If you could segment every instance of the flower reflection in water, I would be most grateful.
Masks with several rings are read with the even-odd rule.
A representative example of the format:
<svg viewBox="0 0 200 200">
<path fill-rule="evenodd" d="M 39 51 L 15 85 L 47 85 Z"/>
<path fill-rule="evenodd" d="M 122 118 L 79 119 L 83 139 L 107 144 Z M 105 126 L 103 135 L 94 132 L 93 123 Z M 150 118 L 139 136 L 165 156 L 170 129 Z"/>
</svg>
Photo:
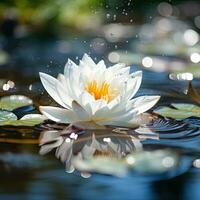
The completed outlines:
<svg viewBox="0 0 200 200">
<path fill-rule="evenodd" d="M 54 130 L 45 131 L 41 134 L 40 143 L 41 148 L 39 153 L 43 155 L 56 148 L 56 157 L 61 160 L 65 164 L 67 172 L 72 172 L 76 169 L 80 169 L 81 161 L 93 158 L 106 158 L 110 159 L 119 160 L 123 166 L 121 161 L 126 155 L 135 152 L 141 152 L 142 148 L 141 140 L 149 136 L 137 133 L 133 130 L 127 129 L 114 128 L 110 128 L 106 130 L 77 130 L 75 127 L 74 132 L 72 127 L 70 127 L 64 131 Z M 150 136 L 151 137 L 157 138 L 157 135 Z"/>
<path fill-rule="evenodd" d="M 47 124 L 42 127 L 47 129 L 43 131 L 40 138 L 40 154 L 43 155 L 55 149 L 55 156 L 64 163 L 66 168 L 66 172 L 71 173 L 75 170 L 80 171 L 82 177 L 90 177 L 90 172 L 112 175 L 120 177 L 126 175 L 130 172 L 134 177 L 142 173 L 157 178 L 173 177 L 185 172 L 190 168 L 195 157 L 188 157 L 185 151 L 180 151 L 173 147 L 174 135 L 174 128 L 180 127 L 173 125 L 166 125 L 166 127 L 161 129 L 165 134 L 165 138 L 159 128 L 161 123 L 160 120 L 156 120 L 154 125 L 148 125 L 135 129 L 112 127 L 111 126 L 106 129 L 90 130 L 92 129 L 86 130 L 80 129 L 72 125 L 67 126 L 63 124 Z M 180 139 L 183 133 L 180 128 L 179 139 L 175 141 L 178 144 L 182 143 Z M 171 138 L 170 143 L 172 143 L 172 148 L 169 147 L 169 140 L 166 141 L 166 133 Z M 165 141 L 168 144 L 166 149 Z"/>
</svg>

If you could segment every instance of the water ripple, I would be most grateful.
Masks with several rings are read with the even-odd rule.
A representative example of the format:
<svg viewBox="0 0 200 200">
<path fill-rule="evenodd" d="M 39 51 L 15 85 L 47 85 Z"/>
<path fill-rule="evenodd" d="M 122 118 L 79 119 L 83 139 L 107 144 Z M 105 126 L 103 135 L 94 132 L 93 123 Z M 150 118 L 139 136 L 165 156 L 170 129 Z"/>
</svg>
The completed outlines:
<svg viewBox="0 0 200 200">
<path fill-rule="evenodd" d="M 200 126 L 197 125 L 200 124 L 200 119 L 189 118 L 183 121 L 178 121 L 173 119 L 167 118 L 158 118 L 148 125 L 148 128 L 154 133 L 159 135 L 159 140 L 148 140 L 143 142 L 146 144 L 159 144 L 164 145 L 168 147 L 174 147 L 181 148 L 186 150 L 190 149 L 200 152 Z"/>
</svg>

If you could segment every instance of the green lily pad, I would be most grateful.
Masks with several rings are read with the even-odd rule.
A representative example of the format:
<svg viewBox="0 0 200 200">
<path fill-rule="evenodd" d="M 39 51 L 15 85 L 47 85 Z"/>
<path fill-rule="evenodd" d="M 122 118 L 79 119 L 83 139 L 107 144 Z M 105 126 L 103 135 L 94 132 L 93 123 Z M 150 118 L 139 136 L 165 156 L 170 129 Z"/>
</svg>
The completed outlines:
<svg viewBox="0 0 200 200">
<path fill-rule="evenodd" d="M 18 121 L 22 122 L 20 123 L 25 125 L 23 126 L 27 125 L 25 126 L 32 126 L 42 123 L 45 119 L 46 121 L 46 117 L 44 115 L 36 114 L 28 114 L 24 116 Z"/>
<path fill-rule="evenodd" d="M 33 103 L 33 101 L 29 98 L 25 96 L 21 95 L 13 95 L 9 96 L 3 97 L 0 99 L 0 108 L 6 110 L 11 111 L 17 108 L 29 105 L 32 105 Z"/>
<path fill-rule="evenodd" d="M 12 113 L 11 112 L 9 112 L 11 116 L 12 116 L 12 114 L 14 115 L 12 118 L 8 119 L 10 118 L 5 119 L 7 118 L 2 114 L 2 117 L 0 114 L 0 126 L 7 126 L 5 125 L 10 126 L 34 126 L 41 123 L 46 119 L 43 115 L 37 114 L 30 114 L 26 115 L 20 119 L 18 120 L 17 121 L 17 117 Z M 1 112 L 5 112 L 4 111 L 1 111 Z M 5 111 L 6 112 L 7 112 L 9 111 Z M 14 117 L 15 116 L 15 119 Z"/>
<path fill-rule="evenodd" d="M 5 122 L 3 121 L 17 120 L 17 116 L 13 113 L 8 111 L 0 110 L 0 123 Z"/>
<path fill-rule="evenodd" d="M 116 158 L 107 157 L 101 156 L 96 156 L 88 159 L 83 160 L 78 158 L 74 158 L 73 161 L 73 166 L 77 169 L 81 171 L 88 172 L 96 172 L 98 173 L 112 175 L 120 177 L 124 176 L 128 173 L 129 167 L 121 158 L 121 160 Z"/>
<path fill-rule="evenodd" d="M 174 152 L 167 150 L 157 150 L 153 151 L 146 151 L 136 152 L 131 154 L 126 157 L 126 161 L 130 166 L 133 170 L 144 173 L 162 173 L 168 171 L 177 166 L 179 158 L 177 154 Z"/>
<path fill-rule="evenodd" d="M 176 76 L 181 73 L 189 73 L 193 74 L 193 77 L 196 78 L 200 78 L 200 65 L 198 64 L 194 65 L 188 66 L 181 70 L 176 71 L 172 71 L 174 72 L 170 75 Z"/>
<path fill-rule="evenodd" d="M 177 153 L 169 150 L 155 150 L 153 151 L 137 151 L 130 154 L 123 158 L 112 157 L 98 156 L 91 157 L 87 159 L 81 159 L 78 157 L 73 158 L 72 162 L 74 167 L 80 171 L 87 172 L 96 172 L 98 173 L 112 175 L 122 177 L 120 176 L 125 176 L 130 170 L 135 171 L 141 173 L 163 173 L 173 169 L 177 166 L 179 161 L 179 157 Z"/>
<path fill-rule="evenodd" d="M 194 116 L 195 117 L 200 117 L 200 107 L 196 105 L 190 104 L 173 104 L 171 105 L 175 108 L 166 107 L 162 107 L 155 110 L 154 109 L 154 113 L 156 113 L 164 117 L 168 117 L 180 120 L 190 117 Z"/>
</svg>

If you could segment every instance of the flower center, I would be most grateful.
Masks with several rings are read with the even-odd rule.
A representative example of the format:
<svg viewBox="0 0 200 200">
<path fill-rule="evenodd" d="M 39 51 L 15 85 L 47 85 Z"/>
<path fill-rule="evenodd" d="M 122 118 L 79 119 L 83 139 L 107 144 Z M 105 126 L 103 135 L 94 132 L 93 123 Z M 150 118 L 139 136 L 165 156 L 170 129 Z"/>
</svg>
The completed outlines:
<svg viewBox="0 0 200 200">
<path fill-rule="evenodd" d="M 95 100 L 102 99 L 106 101 L 107 103 L 111 101 L 116 95 L 115 96 L 115 92 L 111 92 L 109 88 L 110 86 L 110 84 L 104 81 L 103 82 L 99 84 L 94 80 L 92 81 L 91 82 L 87 84 L 85 88 L 87 92 L 91 94 L 95 99 Z"/>
</svg>

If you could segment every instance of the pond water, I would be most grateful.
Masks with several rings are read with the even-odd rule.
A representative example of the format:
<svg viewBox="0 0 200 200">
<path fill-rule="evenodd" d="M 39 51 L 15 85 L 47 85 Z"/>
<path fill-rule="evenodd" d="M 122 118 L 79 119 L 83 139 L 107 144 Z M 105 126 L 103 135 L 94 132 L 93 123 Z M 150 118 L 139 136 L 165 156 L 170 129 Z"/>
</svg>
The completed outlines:
<svg viewBox="0 0 200 200">
<path fill-rule="evenodd" d="M 62 128 L 47 123 L 44 127 L 32 128 L 25 128 L 1 127 L 0 132 L 0 138 L 1 142 L 0 149 L 0 199 L 6 199 L 17 200 L 28 199 L 32 200 L 37 199 L 117 199 L 150 199 L 154 200 L 159 199 L 199 199 L 200 194 L 199 190 L 200 182 L 200 160 L 198 160 L 200 153 L 200 127 L 198 118 L 190 118 L 182 121 L 178 121 L 171 119 L 165 119 L 160 117 L 148 125 L 143 131 L 135 132 L 126 130 L 122 133 L 109 131 L 95 131 L 77 133 L 70 139 L 69 135 L 62 132 Z M 145 150 L 170 150 L 176 157 L 176 165 L 171 169 L 166 171 L 149 173 L 144 171 L 130 170 L 122 177 L 107 175 L 100 173 L 93 173 L 74 171 L 72 164 L 73 157 L 80 156 L 76 159 L 82 160 L 89 155 L 103 155 L 106 157 L 121 158 L 130 152 L 140 150 L 142 145 Z M 18 56 L 20 49 L 16 57 L 19 68 L 13 67 L 14 71 L 12 69 L 12 64 L 8 65 L 9 75 L 5 67 L 6 78 L 9 79 L 15 78 L 16 89 L 5 94 L 19 93 L 32 97 L 36 106 L 42 102 L 50 103 L 45 93 L 41 96 L 42 87 L 38 81 L 37 72 L 47 70 L 54 74 L 61 69 L 60 67 L 46 69 L 42 68 L 41 59 L 45 62 L 45 54 L 43 58 L 38 54 L 40 61 L 34 63 L 33 73 L 26 70 L 27 64 L 30 58 Z M 137 96 L 144 94 L 154 94 L 163 95 L 158 105 L 167 105 L 173 102 L 192 102 L 183 92 L 189 83 L 184 81 L 175 81 L 169 80 L 167 73 L 160 73 L 144 70 L 142 87 L 137 94 Z M 55 130 L 46 130 L 49 126 L 53 126 Z M 41 146 L 36 143 L 40 136 Z M 20 77 L 14 76 L 13 73 L 19 73 Z M 139 69 L 133 66 L 132 71 Z M 53 60 L 53 64 L 60 65 Z M 32 83 L 31 91 L 28 89 Z M 154 156 L 149 160 L 153 162 Z M 63 58 L 58 61 L 63 63 Z M 24 81 L 19 81 L 22 76 Z M 18 64 L 22 61 L 23 65 Z M 23 84 L 27 81 L 29 84 Z M 37 67 L 38 62 L 41 64 Z M 99 161 L 100 165 L 104 165 Z M 198 80 L 196 83 L 198 87 Z"/>
<path fill-rule="evenodd" d="M 49 121 L 33 127 L 27 126 L 0 126 L 0 199 L 17 200 L 55 200 L 59 199 L 98 200 L 128 199 L 137 200 L 177 200 L 200 199 L 200 126 L 199 111 L 196 111 L 196 116 L 186 117 L 186 119 L 178 120 L 171 118 L 165 118 L 152 112 L 158 107 L 167 106 L 174 109 L 173 103 L 194 103 L 198 106 L 200 99 L 189 86 L 189 80 L 198 93 L 200 86 L 199 53 L 199 34 L 184 22 L 171 18 L 159 17 L 148 24 L 132 26 L 113 23 L 104 25 L 95 33 L 87 33 L 74 36 L 69 34 L 67 38 L 63 37 L 41 38 L 27 37 L 17 38 L 9 36 L 0 36 L 0 84 L 0 97 L 16 94 L 28 96 L 33 100 L 33 104 L 12 110 L 18 119 L 28 113 L 38 113 L 39 105 L 57 105 L 47 94 L 41 84 L 38 73 L 43 72 L 56 76 L 63 71 L 63 67 L 68 58 L 78 63 L 84 52 L 88 53 L 96 61 L 103 59 L 108 65 L 120 62 L 124 62 L 131 66 L 131 72 L 143 69 L 142 86 L 135 96 L 148 95 L 160 95 L 161 99 L 158 104 L 149 111 L 152 120 L 138 130 L 115 127 L 110 127 L 106 130 L 83 130 Z M 196 38 L 192 46 L 187 36 L 188 32 Z M 186 44 L 178 39 L 186 37 Z M 187 95 L 188 89 L 192 91 L 192 95 Z M 188 73 L 184 73 L 186 69 L 190 69 Z"/>
</svg>

